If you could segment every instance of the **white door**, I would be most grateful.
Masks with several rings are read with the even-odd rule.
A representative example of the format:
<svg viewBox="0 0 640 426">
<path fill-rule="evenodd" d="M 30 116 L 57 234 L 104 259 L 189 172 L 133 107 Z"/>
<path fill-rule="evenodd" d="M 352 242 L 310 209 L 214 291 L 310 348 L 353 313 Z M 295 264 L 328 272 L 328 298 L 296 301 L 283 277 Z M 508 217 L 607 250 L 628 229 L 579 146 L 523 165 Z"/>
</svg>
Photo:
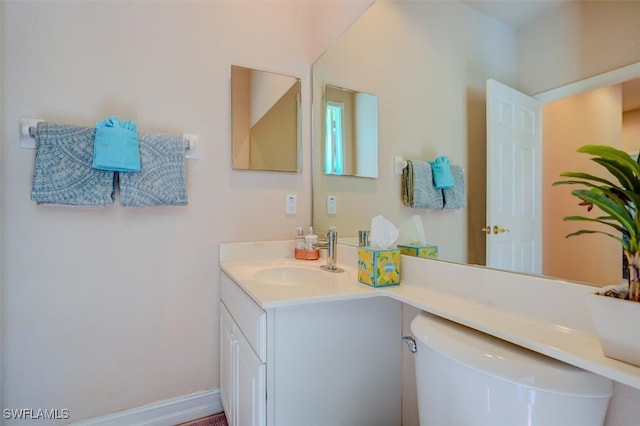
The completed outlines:
<svg viewBox="0 0 640 426">
<path fill-rule="evenodd" d="M 541 273 L 542 239 L 542 199 L 541 195 L 542 171 L 541 107 L 540 102 L 490 78 L 487 82 L 487 186 L 486 263 L 488 267 L 535 274 Z"/>
</svg>

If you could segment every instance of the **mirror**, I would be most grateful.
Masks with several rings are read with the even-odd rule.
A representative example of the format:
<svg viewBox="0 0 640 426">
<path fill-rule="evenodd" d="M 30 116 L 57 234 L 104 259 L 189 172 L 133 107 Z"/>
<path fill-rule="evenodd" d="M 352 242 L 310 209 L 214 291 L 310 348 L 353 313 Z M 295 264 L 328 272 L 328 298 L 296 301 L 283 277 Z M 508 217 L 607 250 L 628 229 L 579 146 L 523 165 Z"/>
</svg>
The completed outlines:
<svg viewBox="0 0 640 426">
<path fill-rule="evenodd" d="M 323 135 L 324 173 L 330 175 L 356 176 L 374 178 L 378 178 L 378 101 L 377 96 L 327 84 L 324 93 L 324 131 Z"/>
<path fill-rule="evenodd" d="M 232 65 L 231 70 L 232 157 L 232 168 L 244 170 L 260 170 L 300 172 L 300 148 L 301 142 L 300 109 L 301 83 L 299 78 Z"/>
<path fill-rule="evenodd" d="M 584 71 L 568 75 L 560 62 L 543 73 L 528 74 L 528 78 L 519 76 L 518 71 L 525 67 L 516 60 L 515 43 L 516 31 L 458 2 L 428 2 L 376 1 L 313 66 L 312 142 L 313 146 L 313 225 L 319 231 L 335 225 L 342 242 L 356 242 L 358 229 L 368 229 L 373 215 L 382 214 L 398 226 L 416 214 L 421 216 L 428 242 L 439 246 L 439 258 L 446 261 L 483 265 L 485 260 L 485 236 L 480 230 L 485 225 L 486 195 L 486 94 L 485 83 L 488 78 L 493 78 L 513 87 L 526 87 L 528 92 L 536 93 L 620 66 L 614 61 L 610 64 L 591 64 L 591 73 Z M 377 180 L 357 179 L 324 175 L 318 159 L 322 156 L 318 141 L 322 141 L 321 129 L 315 124 L 322 123 L 320 106 L 324 83 L 355 88 L 379 96 L 380 172 Z M 447 155 L 452 163 L 464 167 L 468 208 L 448 211 L 413 209 L 403 206 L 400 196 L 401 177 L 393 172 L 393 158 L 401 155 L 404 159 L 431 160 L 441 155 Z M 336 197 L 336 213 L 327 213 L 327 196 Z M 624 64 L 640 60 L 638 54 L 619 46 L 629 54 Z M 581 245 L 592 243 L 580 238 L 570 239 Z M 571 170 L 574 166 L 569 160 L 561 170 Z M 551 31 L 547 26 L 537 26 L 534 31 Z M 558 39 L 546 37 L 546 42 L 557 44 Z M 623 7 L 619 2 L 605 7 Z M 617 9 L 611 16 L 619 16 Z M 537 45 L 537 52 L 544 48 Z"/>
</svg>

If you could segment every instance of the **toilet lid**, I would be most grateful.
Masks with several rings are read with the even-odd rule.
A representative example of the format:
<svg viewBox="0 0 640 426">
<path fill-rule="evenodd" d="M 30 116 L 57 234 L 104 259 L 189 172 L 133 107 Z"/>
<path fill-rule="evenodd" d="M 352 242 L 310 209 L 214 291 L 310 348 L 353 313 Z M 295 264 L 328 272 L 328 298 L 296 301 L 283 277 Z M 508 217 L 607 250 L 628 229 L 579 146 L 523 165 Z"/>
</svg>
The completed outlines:
<svg viewBox="0 0 640 426">
<path fill-rule="evenodd" d="M 518 346 L 478 331 L 427 313 L 422 313 L 415 317 L 411 323 L 411 331 L 418 340 L 420 350 L 420 344 L 464 365 L 501 379 L 539 390 L 576 396 L 607 397 L 612 394 L 613 386 L 611 380 Z"/>
</svg>

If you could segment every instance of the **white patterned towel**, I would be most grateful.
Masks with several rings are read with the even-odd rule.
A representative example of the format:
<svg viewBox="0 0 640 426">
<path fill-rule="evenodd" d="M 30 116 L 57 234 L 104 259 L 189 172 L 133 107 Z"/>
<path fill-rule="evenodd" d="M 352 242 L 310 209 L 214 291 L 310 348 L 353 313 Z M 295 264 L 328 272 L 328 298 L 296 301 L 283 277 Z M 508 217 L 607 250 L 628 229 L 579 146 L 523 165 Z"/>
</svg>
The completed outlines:
<svg viewBox="0 0 640 426">
<path fill-rule="evenodd" d="M 451 170 L 455 184 L 454 187 L 443 190 L 444 204 L 444 209 L 451 209 L 466 208 L 466 193 L 463 167 L 452 165 Z"/>
<path fill-rule="evenodd" d="M 430 163 L 426 161 L 407 161 L 407 166 L 404 168 L 402 181 L 403 185 L 403 201 L 405 205 L 418 208 L 438 209 L 442 209 L 444 205 L 443 191 L 435 188 L 433 181 L 433 177 Z"/>
<path fill-rule="evenodd" d="M 32 186 L 31 199 L 41 204 L 96 207 L 101 207 L 112 204 L 114 200 L 114 172 L 92 169 L 94 133 L 94 128 L 39 122 L 36 131 L 36 154 Z"/>
<path fill-rule="evenodd" d="M 140 172 L 119 172 L 120 204 L 125 207 L 162 206 L 178 206 L 187 204 L 186 175 L 184 160 L 184 149 L 182 136 L 143 134 L 139 135 L 141 166 Z"/>
</svg>

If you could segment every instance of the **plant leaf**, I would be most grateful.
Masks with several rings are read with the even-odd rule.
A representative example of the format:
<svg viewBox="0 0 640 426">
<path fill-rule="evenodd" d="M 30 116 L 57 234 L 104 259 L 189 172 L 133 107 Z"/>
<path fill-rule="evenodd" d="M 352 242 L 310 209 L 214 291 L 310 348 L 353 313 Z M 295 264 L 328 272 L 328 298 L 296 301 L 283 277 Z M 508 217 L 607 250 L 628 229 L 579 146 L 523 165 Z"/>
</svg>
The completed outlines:
<svg viewBox="0 0 640 426">
<path fill-rule="evenodd" d="M 640 251 L 640 157 L 637 162 L 627 153 L 611 146 L 605 145 L 585 145 L 577 150 L 581 153 L 591 154 L 595 157 L 590 159 L 604 168 L 614 179 L 597 176 L 588 173 L 574 172 L 565 172 L 560 175 L 569 179 L 552 183 L 554 186 L 562 184 L 580 185 L 587 189 L 575 189 L 570 193 L 582 201 L 581 205 L 589 205 L 594 206 L 601 210 L 606 215 L 593 218 L 582 216 L 566 216 L 564 221 L 580 221 L 604 224 L 614 229 L 621 234 L 615 235 L 607 232 L 595 230 L 582 230 L 571 233 L 566 237 L 572 236 L 597 233 L 609 236 L 619 242 L 625 249 L 635 253 Z M 613 184 L 617 180 L 620 184 Z"/>
<path fill-rule="evenodd" d="M 619 242 L 624 249 L 631 251 L 631 249 L 628 242 L 621 238 L 612 234 L 606 232 L 593 230 L 580 230 L 566 235 L 566 238 L 586 234 L 600 234 L 608 236 L 614 239 Z"/>
<path fill-rule="evenodd" d="M 640 182 L 638 179 L 629 168 L 616 161 L 599 158 L 592 158 L 593 161 L 604 167 L 619 181 L 623 188 L 640 193 Z"/>
<path fill-rule="evenodd" d="M 579 189 L 572 191 L 572 194 L 580 199 L 588 202 L 597 207 L 605 213 L 611 216 L 615 221 L 619 222 L 622 227 L 628 231 L 630 239 L 636 240 L 637 228 L 629 211 L 625 208 L 625 204 L 620 201 L 619 198 L 612 194 L 602 195 L 593 190 L 583 190 Z"/>
<path fill-rule="evenodd" d="M 609 216 L 605 216 L 597 218 L 592 218 L 581 216 L 568 216 L 563 219 L 565 221 L 576 221 L 591 222 L 600 223 L 612 227 L 618 231 L 622 234 L 626 234 L 628 237 L 628 231 L 618 224 L 614 222 L 614 223 L 607 222 L 606 220 L 615 220 Z"/>
<path fill-rule="evenodd" d="M 619 150 L 611 146 L 603 145 L 585 145 L 577 150 L 578 152 L 590 154 L 607 160 L 611 160 L 619 163 L 622 167 L 627 168 L 636 176 L 640 176 L 640 165 L 627 153 L 621 150 Z"/>
<path fill-rule="evenodd" d="M 595 181 L 598 182 L 603 183 L 610 186 L 615 186 L 615 184 L 606 179 L 600 177 L 585 173 L 579 172 L 564 172 L 559 175 L 562 176 Z M 551 185 L 556 186 L 560 184 L 573 183 L 581 183 L 586 185 L 590 183 L 587 182 L 579 181 L 559 181 L 554 183 Z"/>
</svg>

